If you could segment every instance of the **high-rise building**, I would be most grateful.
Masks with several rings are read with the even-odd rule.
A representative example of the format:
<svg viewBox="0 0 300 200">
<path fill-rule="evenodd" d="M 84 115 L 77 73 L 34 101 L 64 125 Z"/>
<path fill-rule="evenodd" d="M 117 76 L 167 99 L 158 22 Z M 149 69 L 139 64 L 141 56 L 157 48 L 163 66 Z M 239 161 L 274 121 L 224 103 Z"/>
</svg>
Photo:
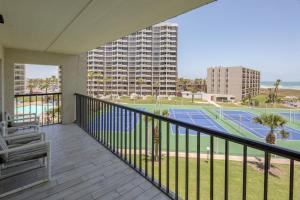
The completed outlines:
<svg viewBox="0 0 300 200">
<path fill-rule="evenodd" d="M 88 93 L 95 96 L 99 95 L 108 94 L 129 95 L 133 93 L 144 95 L 155 95 L 157 87 L 159 95 L 167 96 L 176 94 L 177 66 L 177 34 L 178 28 L 176 24 L 172 23 L 160 23 L 124 37 L 93 50 L 87 52 L 87 63 L 89 75 L 88 80 Z"/>
<path fill-rule="evenodd" d="M 260 88 L 260 73 L 259 71 L 243 67 L 212 67 L 207 69 L 207 93 L 211 94 L 215 94 L 234 95 L 235 99 L 239 101 L 250 96 L 254 96 L 259 94 Z"/>
<path fill-rule="evenodd" d="M 14 92 L 16 95 L 20 94 L 24 94 L 25 92 L 26 87 L 25 84 L 25 64 L 14 64 Z"/>
</svg>

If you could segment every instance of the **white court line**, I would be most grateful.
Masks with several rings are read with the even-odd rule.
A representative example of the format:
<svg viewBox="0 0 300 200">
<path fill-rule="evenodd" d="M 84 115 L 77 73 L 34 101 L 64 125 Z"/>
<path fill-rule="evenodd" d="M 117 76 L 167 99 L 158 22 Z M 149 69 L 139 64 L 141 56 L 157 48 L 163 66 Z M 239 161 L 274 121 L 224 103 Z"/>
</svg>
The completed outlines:
<svg viewBox="0 0 300 200">
<path fill-rule="evenodd" d="M 238 120 L 234 119 L 233 119 L 230 117 L 227 116 L 231 116 L 227 114 L 224 115 L 232 121 L 239 125 L 245 129 L 251 132 L 256 136 L 263 138 L 266 136 L 261 134 L 263 133 L 258 132 L 254 129 L 250 127 L 245 125 L 246 124 L 240 123 Z"/>
</svg>

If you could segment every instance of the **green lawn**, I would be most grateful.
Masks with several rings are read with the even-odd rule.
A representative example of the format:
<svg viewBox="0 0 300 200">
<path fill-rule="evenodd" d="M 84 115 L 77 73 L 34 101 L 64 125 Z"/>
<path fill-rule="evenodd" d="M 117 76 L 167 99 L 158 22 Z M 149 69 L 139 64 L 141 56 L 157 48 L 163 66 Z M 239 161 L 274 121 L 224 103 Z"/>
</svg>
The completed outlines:
<svg viewBox="0 0 300 200">
<path fill-rule="evenodd" d="M 269 175 L 269 200 L 279 200 L 288 199 L 289 191 L 289 165 L 274 165 L 281 170 L 282 175 L 279 177 Z M 263 199 L 263 172 L 256 169 L 248 163 L 247 168 L 247 199 L 252 200 Z M 242 199 L 242 162 L 230 161 L 229 164 L 229 200 L 238 200 Z M 224 167 L 225 161 L 221 160 L 214 160 L 214 199 L 224 199 Z M 210 189 L 210 162 L 206 162 L 206 159 L 201 159 L 200 166 L 200 193 L 201 199 L 209 199 Z M 196 159 L 189 158 L 189 189 L 188 191 L 190 199 L 196 199 Z M 184 198 L 185 192 L 185 158 L 179 158 L 179 196 Z M 170 187 L 172 191 L 175 191 L 175 158 L 170 158 Z M 296 189 L 300 187 L 300 167 L 296 165 L 295 172 L 295 190 L 294 199 L 300 199 L 300 190 Z M 162 162 L 162 183 L 166 186 L 166 158 Z M 155 167 L 155 176 L 158 180 L 158 165 L 156 162 Z M 151 166 L 149 162 L 150 170 Z"/>
</svg>

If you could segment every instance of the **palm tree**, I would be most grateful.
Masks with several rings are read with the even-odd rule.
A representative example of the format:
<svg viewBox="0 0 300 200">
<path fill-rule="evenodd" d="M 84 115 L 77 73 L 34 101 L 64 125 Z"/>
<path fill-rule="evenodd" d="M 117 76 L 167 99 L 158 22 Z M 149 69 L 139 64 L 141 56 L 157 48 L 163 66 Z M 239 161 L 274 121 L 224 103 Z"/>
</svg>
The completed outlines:
<svg viewBox="0 0 300 200">
<path fill-rule="evenodd" d="M 127 79 L 127 77 L 123 76 L 121 78 L 122 84 L 123 86 L 124 81 L 128 80 Z M 122 94 L 124 92 L 121 92 L 121 96 Z"/>
<path fill-rule="evenodd" d="M 197 91 L 196 85 L 195 82 L 192 82 L 190 88 L 189 86 L 188 91 L 192 92 L 192 103 L 194 103 L 194 96 Z"/>
<path fill-rule="evenodd" d="M 278 78 L 274 84 L 275 88 L 274 88 L 273 103 L 276 103 L 274 102 L 278 100 L 278 93 L 279 87 L 281 80 L 279 79 Z"/>
<path fill-rule="evenodd" d="M 267 134 L 266 139 L 266 143 L 271 144 L 273 144 L 272 145 L 276 143 L 276 139 L 275 130 L 278 128 L 282 129 L 279 132 L 279 133 L 283 139 L 284 139 L 288 138 L 289 134 L 289 133 L 284 130 L 284 125 L 287 124 L 287 120 L 280 116 L 281 115 L 271 114 L 263 114 L 259 116 L 254 118 L 253 119 L 254 123 L 257 123 L 266 126 L 270 128 L 270 132 Z M 269 154 L 269 164 L 271 160 L 271 157 Z"/>
<path fill-rule="evenodd" d="M 140 87 L 140 98 L 142 95 L 142 86 L 144 82 L 144 79 L 142 78 L 138 78 L 137 82 Z"/>
<path fill-rule="evenodd" d="M 157 109 L 158 96 L 158 92 L 160 85 L 160 83 L 159 82 L 155 82 L 153 86 L 153 87 L 155 90 L 155 109 Z"/>
<path fill-rule="evenodd" d="M 157 120 L 155 120 L 155 129 L 153 131 L 154 137 L 153 135 L 154 141 L 154 161 L 158 161 L 158 156 L 159 156 L 158 154 L 160 141 L 159 132 L 159 121 Z M 157 110 L 153 112 L 156 113 L 154 114 L 165 116 L 163 117 L 168 117 L 169 115 L 169 111 L 167 110 L 163 110 L 161 113 L 160 110 Z"/>
<path fill-rule="evenodd" d="M 33 92 L 33 88 L 35 88 L 35 83 L 34 79 L 29 79 L 28 81 L 27 88 L 29 89 L 29 93 L 32 94 Z"/>
<path fill-rule="evenodd" d="M 105 87 L 104 91 L 104 95 L 106 95 L 106 87 L 108 82 L 110 82 L 111 89 L 110 92 L 112 89 L 112 77 L 106 77 L 102 80 L 104 80 L 104 87 L 105 85 L 104 89 Z"/>
<path fill-rule="evenodd" d="M 87 77 L 88 75 L 88 81 L 90 81 L 94 82 L 94 79 L 96 75 L 96 72 L 94 71 L 88 71 Z M 92 87 L 89 87 L 89 89 L 88 93 L 93 96 L 92 93 Z"/>
<path fill-rule="evenodd" d="M 40 87 L 42 90 L 45 89 L 46 95 L 48 93 L 48 89 L 51 87 L 52 83 L 51 78 L 48 78 L 40 80 Z"/>
</svg>

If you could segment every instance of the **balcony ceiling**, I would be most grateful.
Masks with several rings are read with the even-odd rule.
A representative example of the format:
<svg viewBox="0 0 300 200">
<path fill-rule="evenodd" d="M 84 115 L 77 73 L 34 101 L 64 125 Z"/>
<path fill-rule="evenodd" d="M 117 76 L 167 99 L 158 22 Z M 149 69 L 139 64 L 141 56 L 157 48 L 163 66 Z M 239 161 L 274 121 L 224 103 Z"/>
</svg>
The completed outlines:
<svg viewBox="0 0 300 200">
<path fill-rule="evenodd" d="M 214 0 L 0 0 L 0 14 L 4 15 L 5 24 L 0 24 L 0 43 L 5 47 L 23 49 L 70 54 L 77 54 L 81 53 L 139 30 L 165 20 L 171 18 L 211 2 Z"/>
</svg>

